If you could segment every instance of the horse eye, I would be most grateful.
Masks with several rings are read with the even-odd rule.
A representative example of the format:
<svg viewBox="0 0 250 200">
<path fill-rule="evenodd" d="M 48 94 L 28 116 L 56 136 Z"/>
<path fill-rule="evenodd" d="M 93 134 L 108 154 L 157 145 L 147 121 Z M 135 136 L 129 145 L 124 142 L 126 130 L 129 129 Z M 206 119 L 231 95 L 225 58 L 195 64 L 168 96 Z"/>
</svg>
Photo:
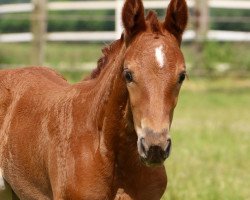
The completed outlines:
<svg viewBox="0 0 250 200">
<path fill-rule="evenodd" d="M 133 76 L 131 71 L 125 70 L 124 72 L 124 76 L 127 82 L 129 83 L 133 81 Z"/>
<path fill-rule="evenodd" d="M 179 82 L 180 84 L 185 80 L 186 76 L 186 74 L 185 73 L 181 73 L 179 77 Z"/>
</svg>

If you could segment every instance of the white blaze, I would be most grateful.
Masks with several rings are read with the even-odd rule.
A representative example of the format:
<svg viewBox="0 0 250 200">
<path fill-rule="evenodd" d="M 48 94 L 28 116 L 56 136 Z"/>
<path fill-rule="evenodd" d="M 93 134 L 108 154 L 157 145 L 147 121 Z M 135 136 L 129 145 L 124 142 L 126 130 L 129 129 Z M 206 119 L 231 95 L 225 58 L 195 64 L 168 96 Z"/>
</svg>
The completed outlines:
<svg viewBox="0 0 250 200">
<path fill-rule="evenodd" d="M 155 56 L 158 63 L 161 69 L 162 68 L 164 67 L 164 56 L 163 49 L 163 45 L 160 46 L 155 49 Z"/>
</svg>

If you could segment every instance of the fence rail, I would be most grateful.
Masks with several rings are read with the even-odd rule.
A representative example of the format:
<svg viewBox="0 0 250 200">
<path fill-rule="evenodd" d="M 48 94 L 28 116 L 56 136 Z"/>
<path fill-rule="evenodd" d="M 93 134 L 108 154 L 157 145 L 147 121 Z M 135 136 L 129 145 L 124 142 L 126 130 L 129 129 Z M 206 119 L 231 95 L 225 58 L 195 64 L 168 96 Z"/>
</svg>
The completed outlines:
<svg viewBox="0 0 250 200">
<path fill-rule="evenodd" d="M 49 2 L 48 5 L 48 9 L 52 11 L 61 10 L 87 10 L 91 9 L 95 10 L 112 9 L 116 9 L 117 5 L 116 5 L 115 1 L 81 1 L 83 2 L 78 1 L 72 2 Z M 250 1 L 246 1 L 218 0 L 211 0 L 207 3 L 209 3 L 209 7 L 214 8 L 235 9 L 250 9 Z M 12 4 L 0 5 L 0 14 L 12 13 L 29 12 L 30 12 L 34 9 L 33 4 L 29 3 L 24 3 L 20 4 Z M 156 0 L 158 1 L 145 1 L 144 4 L 145 8 L 149 9 L 160 9 L 165 8 L 169 1 L 162 1 Z M 194 6 L 194 2 L 193 0 L 189 0 L 188 3 L 189 7 L 193 7 Z"/>
<path fill-rule="evenodd" d="M 121 9 L 123 4 L 123 0 L 118 0 L 114 1 L 94 1 L 52 2 L 47 3 L 47 9 L 52 11 L 61 10 L 97 10 L 112 9 L 116 11 L 115 21 L 116 23 L 115 27 L 115 31 L 105 32 L 62 32 L 48 33 L 46 37 L 48 41 L 107 41 L 117 39 L 120 35 L 122 31 L 120 15 L 121 13 Z M 211 30 L 207 32 L 207 40 L 234 41 L 250 41 L 250 33 L 227 31 L 211 31 Z M 210 0 L 207 5 L 211 8 L 238 9 L 250 9 L 250 1 L 243 1 L 221 0 Z M 10 4 L 0 5 L 0 14 L 30 12 L 34 11 L 34 7 L 32 3 L 24 3 L 20 4 Z M 33 40 L 32 33 L 12 33 L 8 34 L 0 34 L 0 42 L 28 42 Z M 149 9 L 161 9 L 166 7 L 169 1 L 157 0 L 155 1 L 144 1 L 145 8 Z M 191 40 L 195 39 L 196 33 L 193 31 L 187 31 L 184 36 L 184 40 Z M 188 0 L 188 7 L 195 7 L 195 0 Z"/>
<path fill-rule="evenodd" d="M 116 33 L 115 31 L 107 31 L 105 32 L 56 32 L 48 33 L 46 37 L 47 41 L 60 42 L 67 42 L 88 41 L 111 41 L 116 39 L 117 38 Z M 211 41 L 222 41 L 241 42 L 245 41 L 250 42 L 250 33 L 248 32 L 225 31 L 216 31 L 210 30 L 207 34 L 207 39 Z M 18 33 L 12 34 L 14 33 L 10 34 L 1 34 L 0 37 L 0 42 L 5 43 L 27 42 L 31 42 L 33 39 L 32 33 Z M 195 35 L 196 35 L 195 31 L 189 30 L 184 33 L 183 40 L 186 41 L 191 41 L 195 39 Z"/>
</svg>

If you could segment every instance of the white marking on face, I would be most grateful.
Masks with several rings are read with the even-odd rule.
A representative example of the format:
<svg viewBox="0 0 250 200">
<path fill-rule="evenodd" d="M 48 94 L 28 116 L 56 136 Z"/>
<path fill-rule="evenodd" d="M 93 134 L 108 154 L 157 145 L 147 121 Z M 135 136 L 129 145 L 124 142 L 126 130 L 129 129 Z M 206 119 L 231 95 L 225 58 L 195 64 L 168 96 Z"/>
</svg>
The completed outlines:
<svg viewBox="0 0 250 200">
<path fill-rule="evenodd" d="M 5 185 L 3 177 L 2 169 L 0 167 L 0 191 L 5 189 Z"/>
<path fill-rule="evenodd" d="M 144 125 L 142 121 L 141 126 L 142 126 L 141 128 L 137 126 L 135 127 L 138 138 L 137 141 L 138 153 L 139 151 L 140 156 L 146 158 L 146 155 L 144 151 L 142 150 L 141 143 L 142 142 L 144 147 L 147 152 L 148 150 L 148 146 L 144 143 L 145 133 L 143 130 L 144 126 L 142 125 Z"/>
<path fill-rule="evenodd" d="M 138 138 L 140 137 L 144 137 L 145 135 L 142 129 L 143 128 L 141 128 L 137 126 L 135 127 Z"/>
<path fill-rule="evenodd" d="M 155 49 L 155 56 L 160 68 L 163 68 L 164 66 L 164 59 L 165 57 L 163 51 L 163 45 L 160 46 Z"/>
</svg>

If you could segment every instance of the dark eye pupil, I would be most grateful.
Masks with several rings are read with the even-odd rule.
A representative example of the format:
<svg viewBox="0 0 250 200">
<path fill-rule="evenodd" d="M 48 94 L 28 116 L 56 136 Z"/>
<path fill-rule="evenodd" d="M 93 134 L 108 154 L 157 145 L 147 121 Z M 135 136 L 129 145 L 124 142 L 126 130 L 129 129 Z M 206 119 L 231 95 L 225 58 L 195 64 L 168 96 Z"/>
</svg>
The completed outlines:
<svg viewBox="0 0 250 200">
<path fill-rule="evenodd" d="M 131 72 L 127 71 L 125 73 L 125 78 L 127 82 L 132 82 L 133 81 L 133 77 Z"/>
<path fill-rule="evenodd" d="M 185 74 L 181 74 L 179 79 L 179 83 L 182 83 L 185 79 L 186 75 Z"/>
</svg>

